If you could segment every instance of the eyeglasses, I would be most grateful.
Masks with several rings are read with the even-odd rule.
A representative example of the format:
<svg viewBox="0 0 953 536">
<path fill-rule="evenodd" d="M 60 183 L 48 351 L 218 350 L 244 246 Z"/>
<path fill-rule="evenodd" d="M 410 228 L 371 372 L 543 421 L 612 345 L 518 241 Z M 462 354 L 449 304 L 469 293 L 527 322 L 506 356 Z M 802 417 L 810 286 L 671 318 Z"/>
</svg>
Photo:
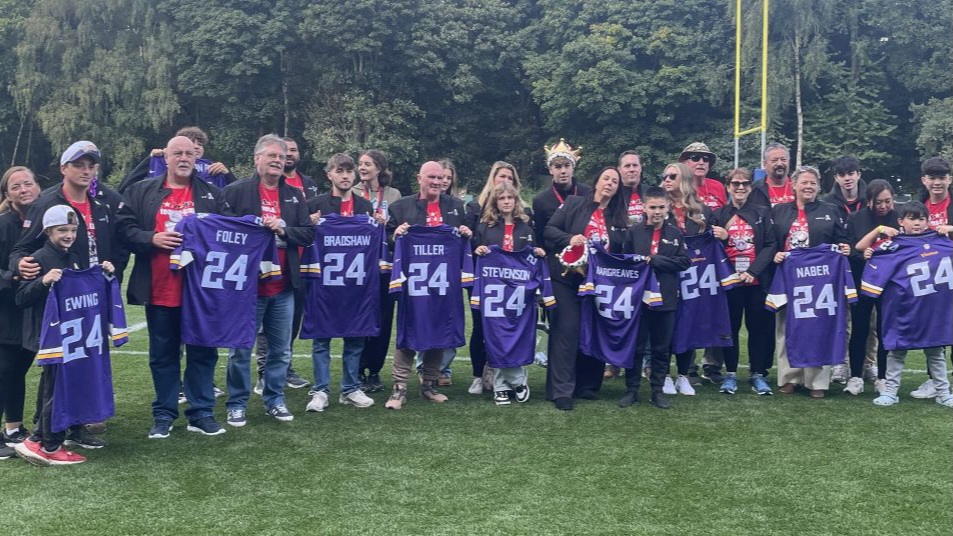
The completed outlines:
<svg viewBox="0 0 953 536">
<path fill-rule="evenodd" d="M 670 173 L 672 174 L 663 175 L 662 179 L 663 181 L 670 180 L 674 181 L 678 178 L 678 174 L 674 173 Z"/>
<path fill-rule="evenodd" d="M 735 189 L 743 188 L 747 188 L 751 186 L 751 181 L 730 181 L 729 184 L 732 188 L 737 188 Z"/>
<path fill-rule="evenodd" d="M 709 163 L 711 159 L 709 155 L 699 154 L 693 154 L 688 156 L 688 159 L 693 162 L 697 162 L 701 161 L 707 163 Z"/>
</svg>

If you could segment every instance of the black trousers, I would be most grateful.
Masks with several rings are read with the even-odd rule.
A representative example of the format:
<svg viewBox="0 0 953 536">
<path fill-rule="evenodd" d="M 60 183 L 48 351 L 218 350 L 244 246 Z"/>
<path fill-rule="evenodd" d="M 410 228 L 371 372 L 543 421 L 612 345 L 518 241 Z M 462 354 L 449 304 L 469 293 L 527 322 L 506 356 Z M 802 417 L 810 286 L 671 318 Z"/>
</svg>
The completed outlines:
<svg viewBox="0 0 953 536">
<path fill-rule="evenodd" d="M 671 359 L 671 346 L 675 323 L 675 311 L 654 311 L 645 307 L 642 314 L 640 327 L 636 345 L 637 350 L 643 348 L 648 340 L 650 345 L 651 359 L 651 373 L 649 379 L 652 392 L 661 392 L 665 377 L 668 373 Z M 638 391 L 641 381 L 641 370 L 636 368 L 626 370 L 625 379 L 627 391 Z"/>
<path fill-rule="evenodd" d="M 42 370 L 38 388 L 37 407 L 38 420 L 36 424 L 36 429 L 30 439 L 39 441 L 47 452 L 52 452 L 58 449 L 66 439 L 67 431 L 52 432 L 52 417 L 55 387 L 58 374 L 63 364 L 42 366 Z M 69 432 L 78 432 L 83 425 L 77 425 L 69 428 Z"/>
<path fill-rule="evenodd" d="M 676 360 L 676 367 L 678 375 L 689 375 L 690 369 L 695 357 L 695 349 L 689 351 L 675 354 Z M 666 375 L 668 372 L 668 368 L 666 368 Z"/>
<path fill-rule="evenodd" d="M 878 377 L 885 380 L 887 351 L 884 347 L 882 336 L 880 302 L 861 294 L 855 303 L 851 305 L 851 321 L 852 325 L 848 348 L 849 354 L 849 361 L 852 377 L 862 377 L 864 363 L 866 355 L 866 344 L 869 337 L 871 318 L 874 310 L 876 310 L 878 326 L 877 331 L 878 348 L 877 355 Z"/>
<path fill-rule="evenodd" d="M 389 273 L 382 273 L 380 277 L 381 303 L 381 331 L 379 336 L 367 338 L 361 356 L 359 369 L 361 374 L 376 375 L 380 373 L 391 345 L 391 339 L 394 313 L 396 302 L 395 296 L 389 293 L 389 289 L 391 278 Z"/>
<path fill-rule="evenodd" d="M 0 417 L 5 416 L 7 422 L 22 422 L 25 399 L 26 386 L 25 377 L 34 360 L 35 354 L 19 345 L 0 344 Z"/>
<path fill-rule="evenodd" d="M 570 280 L 556 279 L 552 281 L 553 291 L 557 305 L 551 312 L 548 352 L 549 358 L 547 370 L 546 399 L 552 400 L 597 393 L 601 388 L 605 363 L 579 352 L 580 313 L 581 299 L 578 295 L 579 277 L 573 276 Z"/>
<path fill-rule="evenodd" d="M 482 323 L 482 314 L 480 310 L 471 308 L 472 328 L 469 344 L 469 350 L 472 367 L 473 377 L 482 377 L 486 364 L 486 357 L 484 333 Z M 468 296 L 472 294 L 472 290 L 467 288 Z"/>
<path fill-rule="evenodd" d="M 732 332 L 733 347 L 722 348 L 727 372 L 737 372 L 740 350 L 739 335 L 743 319 L 748 333 L 747 347 L 749 358 L 750 373 L 767 376 L 768 372 L 772 365 L 775 346 L 775 315 L 765 308 L 766 292 L 758 285 L 744 285 L 733 288 L 726 293 Z"/>
</svg>

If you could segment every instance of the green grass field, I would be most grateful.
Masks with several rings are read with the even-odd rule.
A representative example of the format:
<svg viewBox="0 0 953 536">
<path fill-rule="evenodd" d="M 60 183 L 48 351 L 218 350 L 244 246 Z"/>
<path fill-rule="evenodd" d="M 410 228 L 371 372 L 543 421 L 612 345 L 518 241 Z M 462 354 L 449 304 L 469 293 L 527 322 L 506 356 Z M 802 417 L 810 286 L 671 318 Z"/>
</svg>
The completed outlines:
<svg viewBox="0 0 953 536">
<path fill-rule="evenodd" d="M 945 535 L 953 529 L 953 421 L 950 410 L 905 395 L 926 377 L 918 372 L 904 374 L 902 404 L 891 408 L 874 407 L 872 389 L 856 399 L 834 387 L 826 400 L 813 401 L 804 395 L 758 398 L 744 383 L 736 396 L 719 395 L 715 386 L 704 386 L 696 397 L 673 397 L 673 409 L 661 412 L 644 402 L 626 410 L 615 406 L 624 389 L 621 380 L 606 381 L 600 401 L 579 402 L 574 412 L 559 412 L 543 399 L 545 370 L 531 366 L 532 399 L 526 404 L 496 407 L 488 395 L 468 395 L 469 361 L 455 363 L 455 384 L 445 390 L 452 400 L 437 407 L 414 395 L 402 412 L 384 411 L 385 392 L 374 395 L 377 405 L 364 410 L 336 404 L 340 360 L 334 361 L 332 404 L 324 413 L 305 413 L 306 390 L 288 390 L 287 399 L 296 420 L 283 424 L 265 416 L 260 397 L 251 395 L 248 426 L 211 438 L 188 432 L 181 417 L 168 440 L 147 440 L 152 392 L 147 357 L 147 331 L 141 330 L 113 356 L 117 414 L 109 423 L 107 448 L 86 452 L 90 461 L 79 466 L 36 468 L 17 458 L 0 462 L 0 475 L 7 491 L 0 519 L 0 534 L 140 535 L 269 534 L 436 534 L 863 535 Z M 310 379 L 310 342 L 297 341 L 294 366 Z M 142 307 L 127 309 L 129 325 L 143 321 Z M 909 360 L 909 369 L 924 370 L 922 353 Z M 217 383 L 224 387 L 225 359 L 220 359 Z M 38 373 L 31 373 L 28 399 L 33 399 Z M 224 399 L 218 399 L 217 416 L 224 423 Z"/>
</svg>

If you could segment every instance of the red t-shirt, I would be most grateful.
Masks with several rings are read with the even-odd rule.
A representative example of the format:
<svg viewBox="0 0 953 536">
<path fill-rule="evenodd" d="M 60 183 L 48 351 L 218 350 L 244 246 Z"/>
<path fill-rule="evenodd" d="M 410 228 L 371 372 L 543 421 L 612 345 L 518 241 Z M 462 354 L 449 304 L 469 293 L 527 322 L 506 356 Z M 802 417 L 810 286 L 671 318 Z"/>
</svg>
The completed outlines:
<svg viewBox="0 0 953 536">
<path fill-rule="evenodd" d="M 928 225 L 930 229 L 935 230 L 938 226 L 950 224 L 947 213 L 952 198 L 948 195 L 943 201 L 935 204 L 927 200 L 926 205 L 929 214 Z"/>
<path fill-rule="evenodd" d="M 511 223 L 504 224 L 504 231 L 503 242 L 502 246 L 504 251 L 513 251 L 514 247 L 514 240 L 513 235 L 515 227 L 515 224 Z"/>
<path fill-rule="evenodd" d="M 766 180 L 766 184 L 768 189 L 770 203 L 772 207 L 778 204 L 790 202 L 794 202 L 795 198 L 790 179 L 786 178 L 784 184 L 779 187 L 772 186 L 770 182 Z"/>
<path fill-rule="evenodd" d="M 296 172 L 291 177 L 285 176 L 285 182 L 289 185 L 295 187 L 304 192 L 304 188 L 302 179 L 300 175 Z"/>
<path fill-rule="evenodd" d="M 603 209 L 597 208 L 592 215 L 583 234 L 587 239 L 600 241 L 606 244 L 606 249 L 608 252 L 608 245 L 609 239 Z"/>
<path fill-rule="evenodd" d="M 353 196 L 346 201 L 342 200 L 340 210 L 340 215 L 345 216 L 354 216 L 354 201 Z"/>
<path fill-rule="evenodd" d="M 289 270 L 287 258 L 287 245 L 284 240 L 276 235 L 276 239 L 278 247 L 278 256 L 281 268 L 281 275 L 258 284 L 258 294 L 265 297 L 277 295 L 287 288 Z M 269 189 L 260 183 L 258 187 L 261 200 L 261 207 L 262 219 L 270 216 L 281 219 L 281 215 L 279 193 L 277 188 L 273 190 Z"/>
<path fill-rule="evenodd" d="M 736 214 L 730 221 L 726 229 L 728 236 L 727 245 L 725 250 L 737 273 L 742 273 L 747 271 L 754 259 L 755 255 L 754 235 L 753 228 L 740 216 Z M 759 284 L 755 280 L 750 285 Z"/>
<path fill-rule="evenodd" d="M 641 223 L 644 217 L 644 205 L 637 191 L 633 190 L 629 200 L 627 213 L 630 224 Z"/>
<path fill-rule="evenodd" d="M 653 230 L 653 234 L 650 249 L 650 254 L 654 255 L 658 254 L 659 244 L 660 243 L 662 228 L 658 228 Z"/>
<path fill-rule="evenodd" d="M 697 189 L 697 194 L 701 201 L 712 210 L 723 207 L 727 204 L 727 194 L 724 185 L 719 181 L 714 179 L 706 178 L 702 184 Z"/>
<path fill-rule="evenodd" d="M 443 224 L 443 219 L 441 209 L 440 211 L 439 200 L 438 202 L 428 203 L 427 205 L 427 209 L 426 226 L 437 226 Z"/>
<path fill-rule="evenodd" d="M 182 272 L 170 270 L 170 250 L 155 249 L 150 260 L 152 274 L 150 304 L 168 307 L 180 307 L 182 291 Z M 187 216 L 195 213 L 191 185 L 184 188 L 172 188 L 167 181 L 163 188 L 171 188 L 171 193 L 164 198 L 156 214 L 154 232 L 172 232 L 177 223 Z"/>
<path fill-rule="evenodd" d="M 793 249 L 808 247 L 810 246 L 809 235 L 809 230 L 806 215 L 804 211 L 799 208 L 797 219 L 793 222 L 785 239 L 785 251 L 789 251 Z"/>
<path fill-rule="evenodd" d="M 675 216 L 676 224 L 679 229 L 684 232 L 685 230 L 685 212 L 684 208 L 680 207 L 673 207 L 673 212 Z"/>
<path fill-rule="evenodd" d="M 86 227 L 89 247 L 88 252 L 91 266 L 99 263 L 96 241 L 96 231 L 95 222 L 92 216 L 90 202 L 88 198 L 84 196 L 84 201 L 80 202 L 76 202 L 70 199 L 66 194 L 64 188 L 64 195 L 70 204 L 83 219 Z"/>
</svg>

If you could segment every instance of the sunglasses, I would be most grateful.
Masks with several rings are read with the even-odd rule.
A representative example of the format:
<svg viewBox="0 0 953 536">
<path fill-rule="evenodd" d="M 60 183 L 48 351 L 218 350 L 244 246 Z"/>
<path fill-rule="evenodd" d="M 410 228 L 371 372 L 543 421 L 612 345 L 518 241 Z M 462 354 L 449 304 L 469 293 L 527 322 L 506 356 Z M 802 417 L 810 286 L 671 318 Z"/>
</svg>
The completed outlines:
<svg viewBox="0 0 953 536">
<path fill-rule="evenodd" d="M 670 180 L 674 181 L 678 178 L 678 174 L 674 173 L 670 173 L 672 174 L 663 175 L 662 179 L 663 181 Z"/>
<path fill-rule="evenodd" d="M 710 156 L 701 154 L 693 154 L 688 156 L 688 159 L 693 162 L 697 162 L 701 161 L 707 163 L 709 163 L 711 159 Z"/>
<path fill-rule="evenodd" d="M 732 188 L 747 188 L 751 186 L 751 181 L 730 181 L 729 184 Z"/>
</svg>

